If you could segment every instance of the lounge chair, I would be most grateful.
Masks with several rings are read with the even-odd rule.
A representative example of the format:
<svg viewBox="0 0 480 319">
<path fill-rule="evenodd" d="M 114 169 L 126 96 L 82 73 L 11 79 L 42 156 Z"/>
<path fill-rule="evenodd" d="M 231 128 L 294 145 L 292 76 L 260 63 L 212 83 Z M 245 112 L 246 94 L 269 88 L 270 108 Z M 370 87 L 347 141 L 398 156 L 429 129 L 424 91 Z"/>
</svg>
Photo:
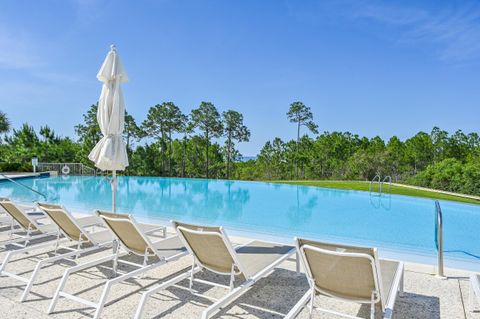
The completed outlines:
<svg viewBox="0 0 480 319">
<path fill-rule="evenodd" d="M 475 300 L 478 306 L 480 306 L 480 274 L 471 274 L 470 279 L 470 297 L 469 295 L 471 311 L 475 311 Z"/>
<path fill-rule="evenodd" d="M 66 270 L 49 307 L 48 312 L 52 314 L 60 296 L 79 302 L 96 309 L 93 319 L 99 318 L 103 309 L 112 285 L 143 274 L 166 263 L 177 259 L 187 254 L 187 252 L 178 236 L 162 239 L 153 243 L 147 236 L 141 225 L 137 223 L 131 215 L 97 211 L 96 214 L 103 219 L 104 223 L 110 230 L 123 249 L 117 249 L 114 254 L 89 262 L 72 267 Z M 73 273 L 102 264 L 109 261 L 113 261 L 113 270 L 116 275 L 117 263 L 123 263 L 127 265 L 137 267 L 137 269 L 120 275 L 106 281 L 102 294 L 98 303 L 94 303 L 63 291 L 69 276 Z M 143 257 L 143 263 L 137 263 L 120 259 L 118 258 L 130 253 L 139 256 Z M 153 226 L 163 230 L 163 237 L 165 237 L 165 227 L 161 226 Z"/>
<path fill-rule="evenodd" d="M 286 319 L 295 318 L 307 303 L 310 317 L 312 316 L 315 296 L 320 294 L 342 300 L 371 305 L 371 318 L 375 318 L 375 306 L 380 303 L 384 318 L 392 318 L 393 310 L 398 291 L 403 291 L 403 263 L 378 258 L 376 248 L 368 248 L 320 242 L 302 239 L 295 239 L 297 250 L 305 270 L 310 288 L 307 292 L 285 317 Z M 347 316 L 341 313 L 321 308 L 315 308 L 321 311 L 336 315 Z M 359 318 L 351 316 L 346 317 L 353 318 Z"/>
<path fill-rule="evenodd" d="M 60 230 L 57 234 L 57 239 L 54 243 L 50 241 L 15 250 L 9 251 L 6 256 L 0 268 L 0 276 L 7 276 L 18 280 L 27 284 L 20 299 L 21 302 L 25 301 L 41 268 L 46 265 L 62 259 L 75 258 L 84 253 L 90 253 L 111 245 L 113 241 L 113 237 L 110 231 L 106 230 L 95 232 L 90 232 L 78 222 L 78 219 L 74 218 L 68 210 L 61 206 L 48 204 L 38 203 L 38 207 L 45 213 Z M 54 246 L 54 256 L 42 259 L 37 264 L 29 279 L 7 271 L 6 268 L 8 264 L 15 255 L 26 254 L 32 251 L 49 247 Z M 101 219 L 95 216 L 95 220 L 92 219 L 92 223 L 100 224 L 102 223 Z M 61 254 L 57 254 L 58 249 L 68 250 L 68 252 Z M 70 246 L 61 246 L 59 245 L 67 242 Z M 73 242 L 77 243 L 76 247 L 71 247 Z M 92 224 L 90 226 L 96 226 Z"/>
<path fill-rule="evenodd" d="M 10 239 L 2 241 L 0 241 L 0 246 L 7 247 L 5 246 L 12 245 L 25 247 L 33 240 L 41 239 L 46 237 L 55 236 L 58 238 L 59 230 L 57 224 L 38 224 L 37 221 L 39 218 L 34 218 L 17 206 L 14 202 L 7 198 L 0 198 L 0 206 L 4 209 L 7 214 L 11 216 L 16 223 L 20 227 L 19 231 L 26 233 L 14 232 L 12 228 Z M 99 220 L 97 216 L 90 216 L 77 219 L 80 226 L 86 226 L 98 224 Z"/>
<path fill-rule="evenodd" d="M 15 221 L 7 211 L 0 205 L 0 227 L 10 227 L 10 234 L 12 233 L 15 225 Z M 28 215 L 34 220 L 36 221 L 45 217 L 42 212 L 36 210 L 36 209 L 37 208 L 24 205 L 15 204 L 16 207 L 23 212 Z M 0 201 L 11 201 L 7 198 L 1 198 L 0 196 Z"/>
<path fill-rule="evenodd" d="M 143 309 L 149 296 L 176 284 L 188 278 L 190 279 L 189 288 L 194 293 L 192 287 L 194 282 L 225 288 L 229 291 L 225 296 L 217 300 L 202 313 L 202 318 L 208 318 L 218 311 L 239 297 L 260 279 L 270 274 L 273 269 L 295 253 L 295 247 L 281 244 L 261 241 L 251 241 L 245 245 L 234 248 L 230 242 L 226 233 L 222 227 L 199 226 L 181 223 L 173 222 L 174 227 L 193 258 L 193 262 L 191 270 L 163 283 L 153 287 L 143 294 L 135 316 L 138 319 L 142 317 Z M 230 282 L 229 286 L 194 278 L 194 275 L 202 269 L 206 269 L 215 273 L 230 276 Z M 235 276 L 242 280 L 238 287 L 234 286 Z"/>
</svg>

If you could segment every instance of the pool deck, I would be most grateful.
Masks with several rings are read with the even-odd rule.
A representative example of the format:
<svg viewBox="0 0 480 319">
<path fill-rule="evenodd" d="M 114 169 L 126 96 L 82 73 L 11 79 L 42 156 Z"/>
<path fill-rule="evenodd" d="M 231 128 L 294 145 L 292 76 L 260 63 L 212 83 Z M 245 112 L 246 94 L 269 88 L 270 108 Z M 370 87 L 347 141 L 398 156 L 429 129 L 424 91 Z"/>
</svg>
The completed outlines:
<svg viewBox="0 0 480 319">
<path fill-rule="evenodd" d="M 450 319 L 457 318 L 480 319 L 480 312 L 471 313 L 469 307 L 469 287 L 468 272 L 460 270 L 446 269 L 447 279 L 439 279 L 434 276 L 434 266 L 407 263 L 405 274 L 405 294 L 396 301 L 395 318 L 430 318 L 434 319 L 441 318 Z M 305 276 L 295 273 L 295 261 L 286 261 L 268 277 L 261 280 L 239 299 L 221 311 L 213 318 L 281 318 L 287 313 L 306 291 L 308 286 Z M 0 278 L 0 304 L 1 318 L 91 318 L 94 313 L 93 309 L 69 300 L 60 299 L 55 312 L 48 317 L 46 310 L 63 273 L 66 267 L 73 265 L 74 261 L 61 261 L 46 267 L 40 274 L 27 301 L 23 303 L 18 302 L 24 287 L 20 282 L 6 277 Z M 187 256 L 150 272 L 145 277 L 132 279 L 113 286 L 103 314 L 102 318 L 131 318 L 134 314 L 144 288 L 166 280 L 177 274 L 187 270 L 191 265 L 191 257 Z M 176 318 L 183 319 L 198 318 L 203 310 L 212 303 L 209 300 L 192 295 L 185 289 L 173 287 L 155 295 L 149 299 L 145 313 L 145 318 Z M 94 301 L 98 300 L 103 288 L 104 279 L 111 274 L 109 263 L 89 269 L 72 276 L 66 287 L 67 292 L 81 292 L 81 297 Z M 47 256 L 48 249 L 42 249 L 15 259 L 7 269 L 29 277 L 39 257 Z M 333 310 L 369 318 L 369 306 L 334 301 L 326 297 L 319 297 L 318 304 Z M 219 297 L 224 290 L 195 283 L 194 288 L 211 297 Z M 106 250 L 93 254 L 80 257 L 76 263 L 81 263 L 110 254 L 112 250 Z M 204 278 L 215 278 L 220 282 L 227 283 L 228 279 L 207 272 L 197 275 Z M 331 315 L 316 312 L 313 318 L 337 318 Z M 232 237 L 232 242 L 239 244 L 245 242 L 246 238 Z M 305 310 L 297 318 L 308 318 Z M 4 231 L 0 236 L 0 240 L 7 239 Z M 0 261 L 5 255 L 5 251 L 0 251 Z M 189 285 L 185 281 L 179 285 L 185 287 Z M 378 310 L 376 318 L 381 318 Z"/>
</svg>

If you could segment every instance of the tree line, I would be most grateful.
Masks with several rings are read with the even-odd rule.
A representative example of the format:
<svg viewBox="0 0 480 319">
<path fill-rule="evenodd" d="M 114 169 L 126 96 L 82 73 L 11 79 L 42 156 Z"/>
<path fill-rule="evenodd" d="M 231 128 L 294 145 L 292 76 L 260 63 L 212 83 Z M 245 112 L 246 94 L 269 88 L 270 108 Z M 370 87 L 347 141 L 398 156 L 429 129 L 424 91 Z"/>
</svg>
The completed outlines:
<svg viewBox="0 0 480 319">
<path fill-rule="evenodd" d="M 188 114 L 184 114 L 172 101 L 151 106 L 143 122 L 139 123 L 126 112 L 124 135 L 130 162 L 125 174 L 179 177 L 195 177 L 252 180 L 307 180 L 324 179 L 347 180 L 369 180 L 378 174 L 382 176 L 390 175 L 394 181 L 457 192 L 480 195 L 480 136 L 476 133 L 465 133 L 459 130 L 451 134 L 435 126 L 430 132 L 420 132 L 409 138 L 402 140 L 395 136 L 385 141 L 378 136 L 370 138 L 347 132 L 327 132 L 319 133 L 310 108 L 299 102 L 292 103 L 286 114 L 287 119 L 295 125 L 296 135 L 294 139 L 284 141 L 278 137 L 266 142 L 255 159 L 243 162 L 236 145 L 250 140 L 250 131 L 244 123 L 243 114 L 234 110 L 219 111 L 211 102 L 203 102 Z M 31 126 L 24 124 L 18 129 L 11 129 L 6 115 L 0 112 L 0 161 L 7 165 L 17 165 L 26 169 L 33 154 L 37 155 L 42 162 L 80 162 L 92 166 L 87 157 L 90 151 L 102 136 L 96 120 L 97 105 L 92 105 L 84 115 L 82 123 L 75 126 L 76 140 L 59 136 L 48 126 L 40 127 L 39 136 Z"/>
<path fill-rule="evenodd" d="M 141 124 L 137 124 L 134 118 L 126 112 L 124 133 L 131 164 L 127 169 L 127 173 L 137 175 L 150 175 L 190 177 L 223 178 L 230 178 L 232 163 L 240 160 L 240 154 L 235 147 L 236 143 L 249 141 L 250 131 L 244 124 L 243 115 L 237 111 L 230 109 L 220 113 L 212 102 L 202 102 L 187 115 L 182 112 L 179 107 L 172 102 L 166 102 L 153 106 L 149 109 L 146 118 Z M 85 158 L 102 136 L 96 121 L 97 105 L 92 105 L 89 110 L 84 116 L 84 122 L 76 126 L 75 130 L 83 147 L 83 157 Z M 221 138 L 225 141 L 223 146 L 212 140 Z M 141 140 L 145 140 L 145 145 L 133 145 Z"/>
<path fill-rule="evenodd" d="M 241 155 L 236 147 L 237 143 L 250 141 L 250 131 L 244 123 L 243 115 L 237 111 L 229 109 L 220 113 L 212 102 L 203 102 L 189 114 L 184 114 L 174 102 L 165 102 L 151 107 L 142 123 L 138 124 L 132 115 L 125 113 L 125 121 L 124 136 L 130 161 L 126 173 L 132 175 L 145 175 L 218 178 L 230 178 L 234 163 L 239 161 Z M 21 169 L 27 169 L 32 156 L 36 154 L 42 162 L 79 162 L 89 165 L 93 165 L 88 159 L 88 154 L 102 136 L 96 117 L 98 105 L 94 103 L 84 115 L 82 123 L 75 125 L 76 141 L 58 136 L 49 126 L 42 126 L 38 136 L 33 127 L 25 123 L 18 129 L 12 129 L 12 134 L 4 136 L 0 149 L 0 162 L 7 166 L 17 166 Z M 5 114 L 0 112 L 0 135 L 10 132 L 10 124 Z M 218 141 L 219 137 L 224 141 L 222 146 Z"/>
</svg>

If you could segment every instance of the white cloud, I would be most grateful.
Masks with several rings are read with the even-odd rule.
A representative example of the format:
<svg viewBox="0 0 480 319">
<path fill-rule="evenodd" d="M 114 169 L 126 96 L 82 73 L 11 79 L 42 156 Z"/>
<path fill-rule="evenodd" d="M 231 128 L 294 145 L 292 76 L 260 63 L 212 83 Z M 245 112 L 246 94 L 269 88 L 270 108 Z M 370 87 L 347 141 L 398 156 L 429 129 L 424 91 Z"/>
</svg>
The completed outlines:
<svg viewBox="0 0 480 319">
<path fill-rule="evenodd" d="M 461 3 L 453 2 L 448 7 L 438 1 L 439 7 L 426 9 L 417 7 L 397 6 L 369 1 L 362 6 L 357 6 L 352 17 L 371 19 L 382 23 L 405 28 L 401 41 L 417 43 L 422 42 L 436 45 L 439 58 L 446 61 L 463 62 L 480 58 L 480 4 L 472 2 L 463 2 Z"/>
<path fill-rule="evenodd" d="M 363 21 L 378 23 L 372 32 L 383 32 L 388 27 L 396 28 L 395 32 L 390 39 L 400 45 L 408 45 L 412 46 L 429 45 L 433 47 L 433 53 L 439 59 L 447 62 L 462 63 L 480 62 L 480 2 L 471 0 L 463 1 L 434 1 L 427 5 L 420 1 L 412 2 L 398 1 L 394 3 L 390 1 L 366 0 L 340 0 L 304 1 L 286 0 L 285 6 L 295 18 L 304 22 L 315 25 L 328 24 L 332 28 L 339 24 L 344 23 L 351 25 Z"/>
</svg>

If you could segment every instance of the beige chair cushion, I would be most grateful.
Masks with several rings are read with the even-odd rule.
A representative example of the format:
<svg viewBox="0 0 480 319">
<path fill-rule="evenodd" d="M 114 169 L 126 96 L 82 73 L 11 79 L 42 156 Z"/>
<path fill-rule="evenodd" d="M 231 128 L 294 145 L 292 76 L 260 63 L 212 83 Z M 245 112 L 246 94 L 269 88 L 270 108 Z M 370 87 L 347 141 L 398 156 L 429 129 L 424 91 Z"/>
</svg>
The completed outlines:
<svg viewBox="0 0 480 319">
<path fill-rule="evenodd" d="M 113 241 L 113 237 L 111 231 L 107 230 L 103 230 L 105 231 L 101 231 L 90 233 L 89 234 L 90 239 L 94 242 L 91 244 L 98 245 L 107 243 Z"/>
<path fill-rule="evenodd" d="M 275 243 L 259 241 L 253 241 L 247 245 L 239 247 L 236 251 L 238 260 L 243 267 L 246 274 L 244 274 L 246 278 L 253 276 L 273 263 L 286 254 L 295 249 L 295 247 L 287 245 L 280 245 Z"/>
<path fill-rule="evenodd" d="M 64 233 L 69 239 L 76 241 L 84 240 L 85 241 L 88 239 L 83 235 L 83 231 L 76 223 L 74 219 L 59 205 L 53 205 L 49 204 L 39 203 L 38 205 L 51 219 Z"/>
<path fill-rule="evenodd" d="M 149 254 L 155 254 L 155 252 L 150 249 L 148 244 L 143 237 L 134 226 L 129 216 L 125 214 L 121 214 L 101 211 L 97 211 L 97 213 L 100 217 L 104 216 L 110 219 L 104 219 L 104 221 L 115 234 L 116 236 L 128 250 L 140 255 Z"/>
<path fill-rule="evenodd" d="M 369 259 L 346 256 L 337 256 L 315 251 L 310 249 L 306 249 L 305 254 L 309 268 L 312 274 L 315 284 L 317 290 L 324 293 L 341 298 L 352 300 L 370 300 L 372 293 L 375 289 L 375 274 L 373 273 L 371 263 Z M 327 250 L 349 253 L 361 253 L 375 258 L 377 251 L 373 248 L 368 248 L 333 244 L 299 239 L 300 248 L 307 245 Z"/>
<path fill-rule="evenodd" d="M 186 252 L 186 249 L 178 236 L 173 236 L 175 237 L 170 237 L 153 243 L 153 247 L 154 247 L 158 256 L 161 257 L 168 258 L 173 257 L 179 254 L 182 254 Z"/>
<path fill-rule="evenodd" d="M 4 198 L 0 198 L 0 206 L 25 230 L 26 230 L 30 227 L 31 230 L 37 230 L 37 227 L 35 222 L 16 206 L 13 202 L 8 199 Z"/>
<path fill-rule="evenodd" d="M 182 235 L 184 237 L 199 263 L 206 268 L 216 272 L 227 274 L 231 273 L 234 262 L 233 258 L 222 238 L 222 234 L 219 227 L 203 226 L 174 222 L 174 226 Z M 215 234 L 199 233 L 194 233 L 189 231 L 204 232 L 214 233 Z"/>
</svg>

